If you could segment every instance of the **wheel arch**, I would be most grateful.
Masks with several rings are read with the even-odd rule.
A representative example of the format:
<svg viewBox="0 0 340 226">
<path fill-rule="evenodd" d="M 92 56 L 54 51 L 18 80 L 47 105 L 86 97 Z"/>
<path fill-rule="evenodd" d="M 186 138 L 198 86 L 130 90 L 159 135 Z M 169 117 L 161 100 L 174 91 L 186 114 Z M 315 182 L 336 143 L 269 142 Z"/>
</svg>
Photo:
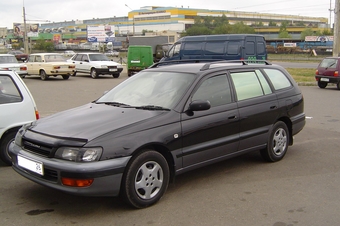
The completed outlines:
<svg viewBox="0 0 340 226">
<path fill-rule="evenodd" d="M 13 127 L 8 129 L 1 135 L 0 140 L 0 144 L 3 138 L 4 137 L 9 133 L 13 132 L 17 132 L 21 127 L 22 126 L 15 126 L 17 127 Z"/>
<path fill-rule="evenodd" d="M 276 121 L 281 121 L 286 124 L 287 127 L 289 132 L 289 145 L 293 145 L 292 127 L 292 123 L 290 119 L 286 116 L 280 118 Z"/>
<path fill-rule="evenodd" d="M 166 160 L 167 161 L 170 173 L 170 182 L 173 182 L 175 177 L 175 163 L 172 155 L 169 149 L 163 145 L 158 143 L 154 143 L 150 144 L 147 144 L 140 147 L 135 151 L 133 152 L 132 157 L 127 165 L 130 165 L 131 163 L 135 158 L 137 156 L 146 149 L 150 149 L 158 152 L 163 155 Z"/>
</svg>

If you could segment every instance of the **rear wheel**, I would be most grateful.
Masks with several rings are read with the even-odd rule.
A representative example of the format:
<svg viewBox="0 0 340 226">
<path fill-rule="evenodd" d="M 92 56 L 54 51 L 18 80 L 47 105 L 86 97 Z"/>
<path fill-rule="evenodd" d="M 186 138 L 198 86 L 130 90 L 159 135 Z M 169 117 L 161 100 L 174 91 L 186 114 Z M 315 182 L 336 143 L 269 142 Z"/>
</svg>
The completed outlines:
<svg viewBox="0 0 340 226">
<path fill-rule="evenodd" d="M 68 75 L 62 75 L 63 79 L 65 80 L 69 79 L 70 76 Z"/>
<path fill-rule="evenodd" d="M 72 76 L 76 76 L 77 72 L 75 71 L 72 75 Z"/>
<path fill-rule="evenodd" d="M 281 121 L 277 121 L 274 125 L 268 141 L 267 146 L 266 148 L 260 151 L 261 152 L 261 156 L 267 161 L 271 162 L 275 162 L 281 160 L 287 152 L 289 143 L 289 132 L 287 127 L 285 123 Z"/>
<path fill-rule="evenodd" d="M 322 82 L 318 81 L 318 84 L 319 88 L 326 88 L 327 84 L 327 82 Z"/>
<path fill-rule="evenodd" d="M 127 167 L 123 178 L 122 185 L 122 193 L 127 203 L 137 208 L 144 208 L 154 204 L 161 198 L 167 189 L 169 182 L 169 167 L 166 160 L 163 155 L 156 151 L 148 149 L 146 149 L 135 157 L 132 161 Z"/>
<path fill-rule="evenodd" d="M 47 80 L 48 78 L 48 76 L 47 76 L 45 71 L 43 70 L 40 71 L 40 76 L 41 80 Z"/>
<path fill-rule="evenodd" d="M 95 68 L 92 68 L 90 74 L 93 79 L 96 79 L 98 76 L 96 71 Z"/>
<path fill-rule="evenodd" d="M 340 82 L 336 84 L 338 90 L 340 90 Z"/>
<path fill-rule="evenodd" d="M 11 158 L 9 154 L 9 148 L 10 144 L 14 141 L 16 134 L 16 132 L 10 132 L 3 136 L 1 143 L 0 144 L 0 156 L 1 160 L 7 164 L 7 165 L 11 165 Z"/>
</svg>

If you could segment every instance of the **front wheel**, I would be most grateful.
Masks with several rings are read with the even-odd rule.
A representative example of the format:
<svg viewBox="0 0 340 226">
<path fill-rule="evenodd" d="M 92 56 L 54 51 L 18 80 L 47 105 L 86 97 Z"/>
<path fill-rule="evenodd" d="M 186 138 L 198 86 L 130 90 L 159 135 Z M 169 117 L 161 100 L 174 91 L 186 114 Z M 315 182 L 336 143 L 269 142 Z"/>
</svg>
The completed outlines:
<svg viewBox="0 0 340 226">
<path fill-rule="evenodd" d="M 92 68 L 90 74 L 93 79 L 96 79 L 98 76 L 96 71 L 95 68 Z"/>
<path fill-rule="evenodd" d="M 16 132 L 9 132 L 8 134 L 4 135 L 4 136 L 1 143 L 0 144 L 0 159 L 8 165 L 11 165 L 12 163 L 11 158 L 9 154 L 9 148 L 10 144 L 14 141 L 16 134 Z"/>
<path fill-rule="evenodd" d="M 327 82 L 322 82 L 318 81 L 318 84 L 319 88 L 326 88 L 327 86 Z"/>
<path fill-rule="evenodd" d="M 169 182 L 169 167 L 167 162 L 163 155 L 153 150 L 146 149 L 135 157 L 127 167 L 123 178 L 122 185 L 122 194 L 127 203 L 137 208 L 144 208 L 154 204 L 161 198 L 167 189 Z"/>
<path fill-rule="evenodd" d="M 287 152 L 289 143 L 289 132 L 287 126 L 284 122 L 280 121 L 275 123 L 272 129 L 266 148 L 260 151 L 263 158 L 265 160 L 269 162 L 275 162 L 281 160 Z"/>
<path fill-rule="evenodd" d="M 113 78 L 119 78 L 120 74 L 118 73 L 116 74 L 112 74 Z"/>
<path fill-rule="evenodd" d="M 68 75 L 62 75 L 63 79 L 65 80 L 69 79 L 70 76 Z"/>
</svg>

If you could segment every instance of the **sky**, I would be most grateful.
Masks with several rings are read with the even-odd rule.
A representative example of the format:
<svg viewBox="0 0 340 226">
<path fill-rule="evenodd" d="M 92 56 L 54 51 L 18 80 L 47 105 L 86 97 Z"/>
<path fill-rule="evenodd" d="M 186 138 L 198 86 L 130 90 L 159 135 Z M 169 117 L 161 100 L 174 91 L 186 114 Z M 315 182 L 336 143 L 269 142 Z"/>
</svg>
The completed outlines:
<svg viewBox="0 0 340 226">
<path fill-rule="evenodd" d="M 147 0 L 135 2 L 137 0 L 110 1 L 106 0 L 0 0 L 0 27 L 12 28 L 14 23 L 23 23 L 23 7 L 25 11 L 27 23 L 34 23 L 57 22 L 76 20 L 83 20 L 97 18 L 103 18 L 127 16 L 130 11 L 139 9 L 145 6 L 178 7 L 198 9 L 218 10 L 241 11 L 263 13 L 270 13 L 305 16 L 322 17 L 330 19 L 330 9 L 334 9 L 335 0 L 255 0 L 251 1 L 247 0 L 214 0 L 210 1 L 204 0 L 172 0 L 170 4 L 157 0 Z M 334 14 L 332 11 L 331 16 L 331 21 L 334 22 Z"/>
</svg>

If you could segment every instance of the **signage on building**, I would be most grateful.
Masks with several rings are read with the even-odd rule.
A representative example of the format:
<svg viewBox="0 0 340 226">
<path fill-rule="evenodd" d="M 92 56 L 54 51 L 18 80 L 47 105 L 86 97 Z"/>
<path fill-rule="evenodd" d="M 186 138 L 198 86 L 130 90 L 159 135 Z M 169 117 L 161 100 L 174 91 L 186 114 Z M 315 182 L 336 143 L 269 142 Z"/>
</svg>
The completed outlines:
<svg viewBox="0 0 340 226">
<path fill-rule="evenodd" d="M 297 43 L 284 43 L 284 47 L 296 47 L 297 45 Z"/>
<path fill-rule="evenodd" d="M 115 38 L 115 26 L 113 25 L 88 25 L 87 28 L 87 38 L 88 42 L 114 42 Z"/>
<path fill-rule="evenodd" d="M 39 24 L 30 24 L 26 23 L 26 29 L 28 38 L 29 37 L 38 37 Z M 24 36 L 25 28 L 24 23 L 13 23 L 13 32 L 15 36 L 18 36 L 22 37 Z"/>
<path fill-rule="evenodd" d="M 306 36 L 305 39 L 306 42 L 310 41 L 311 42 L 317 42 L 315 41 L 320 42 L 333 41 L 334 36 L 333 38 L 333 36 Z"/>
</svg>

